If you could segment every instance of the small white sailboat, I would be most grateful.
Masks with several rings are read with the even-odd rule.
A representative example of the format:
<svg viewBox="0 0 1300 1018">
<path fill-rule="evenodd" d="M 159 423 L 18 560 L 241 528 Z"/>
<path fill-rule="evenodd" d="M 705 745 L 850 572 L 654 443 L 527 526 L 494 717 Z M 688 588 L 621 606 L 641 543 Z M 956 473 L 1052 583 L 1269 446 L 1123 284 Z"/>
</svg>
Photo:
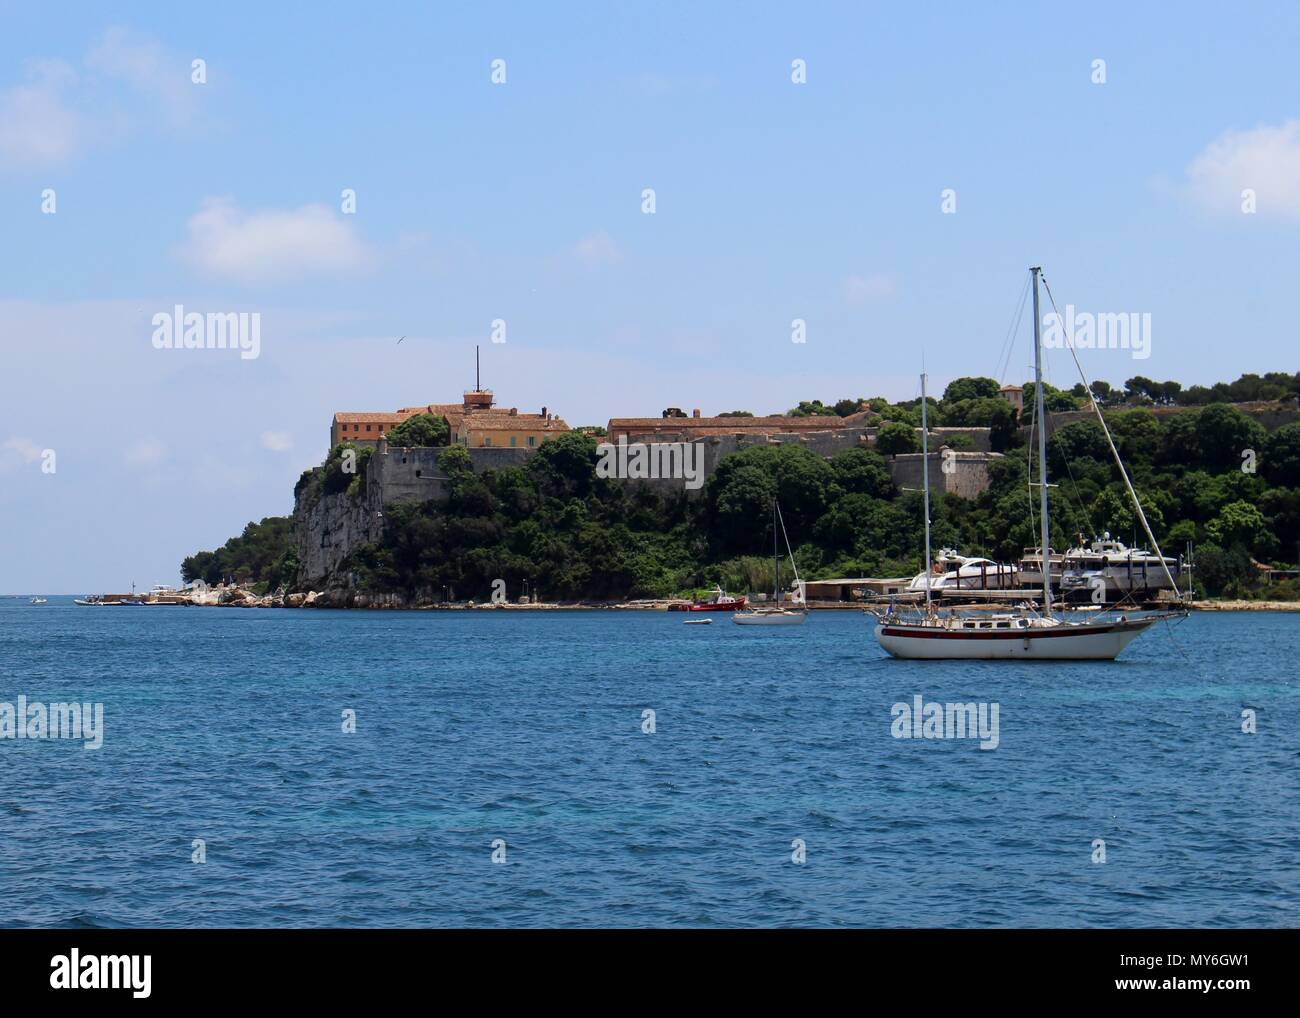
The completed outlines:
<svg viewBox="0 0 1300 1018">
<path fill-rule="evenodd" d="M 874 634 L 881 647 L 897 658 L 938 660 L 945 659 L 1113 660 L 1128 644 L 1159 619 L 1183 616 L 1185 612 L 1155 614 L 1134 618 L 1123 615 L 1107 620 L 1072 621 L 1053 616 L 1051 569 L 1042 569 L 1042 611 L 1010 612 L 980 618 L 939 612 L 932 598 L 928 572 L 925 581 L 925 609 L 920 618 L 904 620 L 896 615 L 892 602 L 887 610 L 869 610 L 876 618 Z M 1033 285 L 1036 421 L 1038 437 L 1041 548 L 1050 550 L 1046 461 L 1046 438 L 1039 303 L 1039 266 L 1030 269 Z M 1136 511 L 1172 588 L 1177 590 L 1099 408 L 1092 402 Z M 926 375 L 921 375 L 925 538 L 926 562 L 931 561 L 928 456 L 928 427 L 925 389 Z"/>
<path fill-rule="evenodd" d="M 805 621 L 807 614 L 803 593 L 804 587 L 799 578 L 778 505 L 774 499 L 773 512 L 774 552 L 774 595 L 775 607 L 759 607 L 733 614 L 732 619 L 736 624 L 766 626 L 789 625 L 800 625 Z M 795 579 L 794 603 L 799 604 L 798 609 L 781 607 L 781 594 L 777 532 L 778 524 L 785 539 Z"/>
<path fill-rule="evenodd" d="M 42 605 L 48 603 L 47 599 L 39 596 L 35 596 L 31 598 L 29 603 L 33 605 Z"/>
</svg>

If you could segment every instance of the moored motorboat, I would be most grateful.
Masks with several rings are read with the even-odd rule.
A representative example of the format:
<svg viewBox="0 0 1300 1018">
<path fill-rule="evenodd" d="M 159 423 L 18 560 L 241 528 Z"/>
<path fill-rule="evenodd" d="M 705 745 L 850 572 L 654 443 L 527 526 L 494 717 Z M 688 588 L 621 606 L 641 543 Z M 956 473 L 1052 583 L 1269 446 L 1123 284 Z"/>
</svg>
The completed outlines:
<svg viewBox="0 0 1300 1018">
<path fill-rule="evenodd" d="M 719 585 L 710 599 L 695 602 L 677 609 L 692 612 L 734 611 L 744 608 L 747 602 L 745 597 L 730 597 Z"/>
</svg>

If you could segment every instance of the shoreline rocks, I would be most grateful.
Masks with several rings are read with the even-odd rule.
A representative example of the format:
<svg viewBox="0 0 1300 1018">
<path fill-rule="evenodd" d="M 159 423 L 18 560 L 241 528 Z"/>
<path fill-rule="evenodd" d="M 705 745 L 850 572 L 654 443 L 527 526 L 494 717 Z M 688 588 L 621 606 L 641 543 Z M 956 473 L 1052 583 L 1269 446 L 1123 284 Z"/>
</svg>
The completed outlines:
<svg viewBox="0 0 1300 1018">
<path fill-rule="evenodd" d="M 600 602 L 588 601 L 529 603 L 507 602 L 439 602 L 418 597 L 411 598 L 399 593 L 368 592 L 349 588 L 333 588 L 317 591 L 287 593 L 283 590 L 259 596 L 248 588 L 236 587 L 217 588 L 191 594 L 181 604 L 209 606 L 272 608 L 314 608 L 375 610 L 464 611 L 553 611 L 557 610 L 614 611 L 667 611 L 672 605 L 683 603 L 678 599 L 640 599 L 624 602 Z M 1300 612 L 1300 601 L 1200 600 L 1188 605 L 1194 611 L 1219 612 Z M 863 606 L 845 603 L 814 604 L 807 606 L 812 610 L 856 610 Z"/>
</svg>

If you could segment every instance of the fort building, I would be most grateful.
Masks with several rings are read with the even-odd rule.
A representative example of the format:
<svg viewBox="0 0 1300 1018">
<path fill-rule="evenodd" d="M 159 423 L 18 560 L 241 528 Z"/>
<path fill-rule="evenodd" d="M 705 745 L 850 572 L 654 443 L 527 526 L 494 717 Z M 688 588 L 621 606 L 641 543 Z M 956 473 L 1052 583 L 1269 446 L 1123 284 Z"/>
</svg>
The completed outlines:
<svg viewBox="0 0 1300 1018">
<path fill-rule="evenodd" d="M 544 406 L 538 414 L 520 413 L 517 408 L 497 407 L 493 392 L 480 384 L 478 350 L 476 346 L 476 384 L 474 389 L 465 391 L 459 404 L 432 404 L 406 407 L 394 412 L 339 412 L 334 415 L 330 430 L 330 449 L 343 442 L 376 448 L 394 428 L 412 417 L 427 414 L 443 418 L 448 422 L 451 442 L 473 448 L 535 448 L 545 441 L 572 429 Z"/>
<path fill-rule="evenodd" d="M 1024 391 L 1022 387 L 1014 384 L 1006 384 L 1001 387 L 1000 391 L 1000 395 L 1015 408 L 1018 413 L 1023 411 Z"/>
<path fill-rule="evenodd" d="M 571 430 L 569 425 L 543 407 L 540 414 L 519 413 L 515 408 L 499 412 L 476 412 L 462 417 L 454 433 L 456 442 L 469 448 L 536 448 L 543 443 Z"/>
<path fill-rule="evenodd" d="M 447 419 L 452 442 L 472 447 L 515 447 L 532 448 L 571 429 L 564 421 L 543 407 L 540 413 L 522 413 L 516 408 L 497 408 L 492 391 L 484 389 L 465 391 L 461 404 L 430 404 L 406 407 L 394 412 L 339 412 L 334 415 L 330 430 L 330 449 L 342 442 L 374 447 L 395 427 L 414 416 L 429 414 Z"/>
<path fill-rule="evenodd" d="M 690 417 L 677 408 L 667 408 L 659 418 L 611 418 L 608 423 L 606 440 L 614 444 L 624 435 L 629 442 L 660 443 L 674 443 L 721 436 L 763 436 L 776 434 L 797 435 L 860 428 L 878 416 L 870 411 L 864 411 L 845 417 L 834 416 L 702 417 L 700 409 L 695 409 Z"/>
</svg>

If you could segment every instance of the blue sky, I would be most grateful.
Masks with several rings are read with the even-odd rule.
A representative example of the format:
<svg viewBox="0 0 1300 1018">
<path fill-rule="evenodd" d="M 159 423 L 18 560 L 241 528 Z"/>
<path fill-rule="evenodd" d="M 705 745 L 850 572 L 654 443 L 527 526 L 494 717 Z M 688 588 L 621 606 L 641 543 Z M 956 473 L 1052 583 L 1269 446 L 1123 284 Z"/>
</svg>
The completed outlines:
<svg viewBox="0 0 1300 1018">
<path fill-rule="evenodd" d="M 1075 14 L 1009 5 L 996 13 L 955 5 L 764 4 L 288 5 L 228 3 L 193 8 L 137 3 L 111 15 L 95 4 L 0 5 L 0 491 L 0 591 L 82 592 L 175 581 L 181 556 L 218 545 L 252 519 L 289 512 L 296 476 L 323 456 L 331 413 L 455 400 L 473 381 L 473 343 L 482 342 L 485 380 L 508 406 L 554 409 L 573 425 L 678 407 L 779 412 L 801 399 L 913 395 L 923 355 L 937 389 L 958 374 L 995 374 L 1028 264 L 1043 263 L 1059 299 L 1089 311 L 1151 313 L 1151 358 L 1095 350 L 1087 370 L 1115 383 L 1137 374 L 1204 384 L 1252 371 L 1295 370 L 1296 329 L 1288 316 L 1300 230 L 1300 15 L 1289 5 L 1091 5 Z M 178 303 L 191 310 L 260 312 L 261 356 L 153 349 L 151 316 Z M 1021 382 L 1032 358 L 1025 328 L 1006 376 Z M 487 343 L 492 320 L 506 321 L 506 343 Z M 791 343 L 792 319 L 807 322 L 807 343 Z M 340 211 L 342 189 L 356 191 L 356 214 Z M 1241 212 L 1242 189 L 1256 191 L 1257 212 Z M 191 83 L 192 60 L 206 61 L 206 83 Z M 656 213 L 642 213 L 642 189 L 655 189 Z M 956 214 L 941 211 L 943 189 L 956 191 Z M 806 61 L 806 84 L 791 82 L 793 60 Z M 1056 382 L 1074 382 L 1065 362 L 1050 365 Z M 505 84 L 490 81 L 495 59 L 505 60 Z M 56 213 L 42 213 L 44 190 L 55 191 Z M 41 472 L 43 450 L 55 451 L 55 472 Z"/>
</svg>

